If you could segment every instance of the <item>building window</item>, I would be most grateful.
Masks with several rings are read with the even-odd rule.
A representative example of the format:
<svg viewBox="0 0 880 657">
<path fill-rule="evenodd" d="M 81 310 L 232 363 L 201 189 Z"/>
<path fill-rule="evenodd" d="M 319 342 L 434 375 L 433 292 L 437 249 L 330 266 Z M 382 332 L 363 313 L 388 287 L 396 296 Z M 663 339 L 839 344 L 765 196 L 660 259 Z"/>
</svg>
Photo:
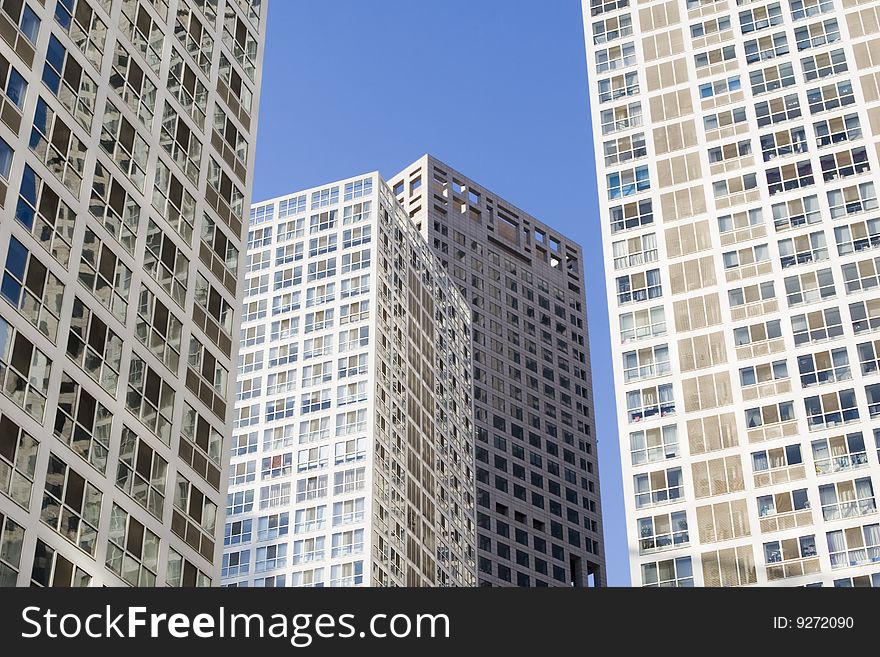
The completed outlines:
<svg viewBox="0 0 880 657">
<path fill-rule="evenodd" d="M 750 64 L 763 61 L 782 56 L 789 53 L 789 49 L 787 39 L 784 31 L 773 35 L 768 35 L 746 41 L 744 44 L 746 59 L 746 63 Z"/>
<path fill-rule="evenodd" d="M 50 35 L 42 76 L 42 80 L 46 86 L 82 127 L 90 131 L 94 113 L 97 90 L 96 82 L 84 71 L 82 67 L 54 35 Z"/>
<path fill-rule="evenodd" d="M 764 553 L 768 580 L 772 581 L 788 577 L 799 576 L 805 574 L 819 572 L 815 538 L 814 534 L 783 540 L 764 543 Z"/>
<path fill-rule="evenodd" d="M 828 252 L 824 231 L 819 231 L 778 241 L 778 247 L 780 255 L 780 261 L 783 269 L 793 266 L 821 261 L 828 259 Z"/>
<path fill-rule="evenodd" d="M 731 309 L 736 309 L 745 310 L 747 315 L 751 313 L 753 309 L 765 310 L 768 312 L 776 309 L 776 305 L 775 301 L 776 297 L 775 285 L 773 281 L 767 281 L 763 283 L 736 288 L 728 289 L 728 299 Z"/>
<path fill-rule="evenodd" d="M 784 278 L 787 302 L 789 307 L 793 307 L 834 297 L 836 292 L 831 268 L 818 270 Z"/>
<path fill-rule="evenodd" d="M 633 31 L 632 24 L 632 17 L 628 14 L 624 14 L 619 16 L 597 21 L 592 23 L 592 32 L 594 45 L 598 45 L 610 42 L 625 36 L 631 35 Z"/>
<path fill-rule="evenodd" d="M 807 82 L 811 82 L 820 79 L 845 72 L 848 70 L 844 49 L 838 49 L 832 51 L 806 57 L 801 59 L 801 63 L 804 71 L 804 77 Z"/>
<path fill-rule="evenodd" d="M 819 486 L 819 494 L 822 508 L 823 520 L 830 521 L 852 518 L 875 513 L 877 510 L 871 478 L 866 477 L 850 481 L 848 480 Z"/>
<path fill-rule="evenodd" d="M 749 267 L 769 261 L 769 249 L 767 243 L 727 252 L 722 254 L 722 260 L 725 270 L 739 269 L 745 267 Z"/>
<path fill-rule="evenodd" d="M 685 511 L 638 519 L 637 524 L 640 554 L 663 550 L 685 545 L 689 542 L 687 515 Z"/>
<path fill-rule="evenodd" d="M 645 271 L 619 277 L 616 278 L 618 304 L 622 305 L 662 297 L 662 288 L 659 268 Z"/>
<path fill-rule="evenodd" d="M 779 531 L 791 526 L 803 524 L 812 524 L 812 515 L 809 511 L 811 507 L 807 489 L 798 489 L 769 495 L 759 496 L 756 500 L 762 531 Z M 808 512 L 801 516 L 802 511 Z"/>
<path fill-rule="evenodd" d="M 728 128 L 737 124 L 744 123 L 748 120 L 745 107 L 739 107 L 729 110 L 725 110 L 715 113 L 705 115 L 703 121 L 706 133 L 722 129 Z"/>
<path fill-rule="evenodd" d="M 338 471 L 334 473 L 334 482 L 333 495 L 347 494 L 362 491 L 365 487 L 365 468 L 361 467 L 342 471 Z"/>
<path fill-rule="evenodd" d="M 34 345 L 0 316 L 0 381 L 3 393 L 14 403 L 42 424 L 45 409 L 52 363 L 45 354 Z"/>
<path fill-rule="evenodd" d="M 713 182 L 713 193 L 715 198 L 718 199 L 735 194 L 737 194 L 757 188 L 757 183 L 756 174 L 752 173 L 724 180 Z"/>
<path fill-rule="evenodd" d="M 658 257 L 656 234 L 652 233 L 615 242 L 611 245 L 614 256 L 614 269 L 622 269 L 634 266 L 639 266 L 656 261 Z"/>
<path fill-rule="evenodd" d="M 182 328 L 182 324 L 150 289 L 142 283 L 137 313 L 136 334 L 139 340 L 172 372 L 177 373 L 180 356 Z"/>
<path fill-rule="evenodd" d="M 812 450 L 814 463 L 817 474 L 826 474 L 860 468 L 866 466 L 868 462 L 864 439 L 861 431 L 849 434 L 822 438 L 812 441 Z"/>
<path fill-rule="evenodd" d="M 808 151 L 806 136 L 806 132 L 803 126 L 800 126 L 761 136 L 760 139 L 764 162 L 769 161 L 778 157 L 783 157 L 795 153 L 804 153 Z"/>
<path fill-rule="evenodd" d="M 653 224 L 654 220 L 652 201 L 649 199 L 612 207 L 609 212 L 612 233 L 641 227 Z"/>
<path fill-rule="evenodd" d="M 344 184 L 344 192 L 343 201 L 349 201 L 371 195 L 373 184 L 372 178 L 367 178 L 355 181 Z"/>
<path fill-rule="evenodd" d="M 602 134 L 605 135 L 632 128 L 642 126 L 642 108 L 640 102 L 634 102 L 629 104 L 601 111 L 600 114 L 600 119 Z"/>
<path fill-rule="evenodd" d="M 757 122 L 757 126 L 760 128 L 770 125 L 795 119 L 801 116 L 800 102 L 797 94 L 790 94 L 783 97 L 776 98 L 769 100 L 756 103 L 755 108 Z"/>
<path fill-rule="evenodd" d="M 809 25 L 796 27 L 794 32 L 798 50 L 801 51 L 840 41 L 840 32 L 837 20 L 832 18 L 822 21 L 818 21 Z"/>
<path fill-rule="evenodd" d="M 832 219 L 836 219 L 848 215 L 874 210 L 879 207 L 874 182 L 866 182 L 836 190 L 827 191 L 827 197 Z"/>
<path fill-rule="evenodd" d="M 13 24 L 17 26 L 22 35 L 32 44 L 36 44 L 41 22 L 39 18 L 27 3 L 13 0 L 2 2 L 2 10 L 11 20 Z"/>
<path fill-rule="evenodd" d="M 642 586 L 647 587 L 694 587 L 692 562 L 690 557 L 681 557 L 679 558 L 642 564 L 641 568 L 642 574 Z"/>
<path fill-rule="evenodd" d="M 15 423 L 9 416 L 3 414 L 0 418 L 0 491 L 25 510 L 29 508 L 33 486 L 39 442 Z M 6 581 L 2 560 L 3 550 L 0 550 L 0 586 L 15 585 Z M 2 518 L 0 518 L 0 532 L 3 525 Z"/>
<path fill-rule="evenodd" d="M 714 164 L 719 164 L 732 167 L 736 164 L 734 161 L 752 154 L 751 142 L 749 139 L 736 142 L 732 142 L 721 146 L 708 149 L 708 155 L 710 166 Z"/>
<path fill-rule="evenodd" d="M 250 550 L 242 550 L 234 552 L 229 552 L 224 554 L 222 564 L 221 575 L 223 579 L 239 577 L 248 574 L 250 569 Z"/>
<path fill-rule="evenodd" d="M 155 73 L 158 73 L 161 63 L 164 39 L 163 24 L 166 19 L 167 4 L 161 11 L 154 3 L 150 2 L 150 6 L 158 10 L 162 18 L 162 23 L 153 19 L 151 15 L 144 6 L 145 2 L 124 2 L 120 22 L 121 29 Z"/>
<path fill-rule="evenodd" d="M 298 480 L 296 490 L 296 501 L 299 502 L 321 499 L 327 496 L 328 480 L 327 475 L 321 475 Z"/>
<path fill-rule="evenodd" d="M 149 147 L 145 139 L 138 133 L 136 129 L 121 113 L 113 103 L 107 102 L 101 136 L 101 146 L 138 190 L 143 191 L 146 174 L 145 172 L 149 153 Z"/>
<path fill-rule="evenodd" d="M 809 430 L 814 431 L 833 427 L 859 420 L 859 414 L 854 389 L 848 389 L 805 398 L 804 403 Z M 869 395 L 869 410 L 871 407 L 871 400 Z"/>
<path fill-rule="evenodd" d="M 659 470 L 643 474 L 634 475 L 633 482 L 635 493 L 635 502 L 636 508 L 643 508 L 676 501 L 683 498 L 684 492 L 681 467 Z"/>
<path fill-rule="evenodd" d="M 31 167 L 25 164 L 15 214 L 16 218 L 31 234 L 65 269 L 68 265 L 76 217 L 76 213 L 60 198 L 58 194 L 35 173 Z M 0 174 L 2 174 L 2 152 L 0 152 Z"/>
<path fill-rule="evenodd" d="M 807 97 L 808 105 L 812 114 L 816 114 L 824 111 L 828 111 L 851 105 L 855 103 L 855 98 L 852 83 L 847 80 L 821 87 L 807 90 Z"/>
<path fill-rule="evenodd" d="M 214 546 L 214 536 L 217 512 L 217 505 L 178 472 L 175 488 L 172 522 L 172 530 L 206 559 L 213 560 Z"/>
<path fill-rule="evenodd" d="M 838 579 L 834 580 L 834 587 L 844 588 L 863 587 L 880 587 L 880 573 L 873 573 L 875 574 Z"/>
<path fill-rule="evenodd" d="M 839 337 L 843 335 L 842 322 L 839 309 L 835 307 L 792 316 L 791 323 L 795 346 L 800 346 L 806 344 L 820 342 Z"/>
<path fill-rule="evenodd" d="M 97 161 L 94 172 L 93 184 L 89 209 L 91 213 L 122 246 L 130 255 L 134 254 L 140 219 L 141 209 L 139 203 L 110 172 Z M 68 209 L 72 216 L 73 211 Z"/>
<path fill-rule="evenodd" d="M 54 434 L 73 451 L 100 472 L 105 473 L 108 459 L 112 413 L 65 373 L 63 372 L 54 426 Z"/>
<path fill-rule="evenodd" d="M 86 227 L 78 278 L 81 283 L 92 293 L 103 306 L 109 310 L 121 323 L 125 324 L 128 308 L 128 300 L 131 286 L 132 272 L 98 236 L 88 226 Z"/>
<path fill-rule="evenodd" d="M 84 369 L 89 376 L 115 397 L 118 383 L 122 351 L 122 339 L 113 331 L 77 297 L 75 296 L 67 345 L 67 355 Z"/>
<path fill-rule="evenodd" d="M 863 301 L 850 304 L 850 312 L 852 319 L 854 333 L 857 335 L 861 333 L 874 331 L 880 328 L 880 303 L 876 300 L 871 300 L 867 302 Z"/>
<path fill-rule="evenodd" d="M 783 23 L 783 16 L 780 2 L 776 2 L 771 4 L 753 9 L 739 12 L 739 19 L 742 33 L 746 34 L 768 28 Z"/>
<path fill-rule="evenodd" d="M 744 367 L 739 369 L 740 384 L 743 389 L 755 386 L 761 386 L 771 382 L 788 380 L 789 376 L 786 360 L 780 360 L 770 363 L 766 363 Z"/>
<path fill-rule="evenodd" d="M 867 156 L 867 151 L 865 147 L 859 147 L 850 150 L 826 155 L 820 157 L 820 166 L 823 173 L 823 178 L 827 182 L 860 174 L 870 170 L 870 165 Z"/>
<path fill-rule="evenodd" d="M 251 81 L 253 81 L 256 67 L 257 47 L 257 41 L 231 5 L 226 5 L 224 21 L 223 43 L 229 48 L 237 62 Z"/>
<path fill-rule="evenodd" d="M 792 20 L 796 21 L 808 17 L 814 16 L 826 12 L 833 11 L 834 6 L 832 0 L 790 0 L 789 4 L 791 9 Z"/>
<path fill-rule="evenodd" d="M 0 587 L 12 587 L 16 586 L 25 531 L 22 527 L 9 518 L 0 513 Z"/>
<path fill-rule="evenodd" d="M 858 115 L 859 114 L 855 113 L 844 116 L 838 116 L 813 123 L 817 138 L 817 145 L 819 148 L 847 141 L 853 141 L 862 137 L 862 132 Z"/>
<path fill-rule="evenodd" d="M 802 388 L 806 388 L 820 385 L 848 380 L 852 378 L 847 351 L 844 346 L 833 350 L 798 356 L 798 366 Z"/>
<path fill-rule="evenodd" d="M 128 427 L 123 426 L 120 444 L 120 452 L 116 477 L 116 485 L 155 517 L 161 520 L 164 506 L 168 462 Z"/>
<path fill-rule="evenodd" d="M 102 492 L 53 454 L 50 454 L 41 513 L 41 520 L 63 537 L 94 558 L 98 534 L 97 527 L 100 515 L 102 500 Z"/>
<path fill-rule="evenodd" d="M 794 421 L 795 417 L 792 402 L 779 402 L 756 408 L 748 409 L 745 412 L 746 428 L 750 429 Z"/>
<path fill-rule="evenodd" d="M 695 66 L 698 72 L 700 76 L 699 69 L 711 66 L 730 60 L 735 59 L 736 53 L 734 45 L 728 45 L 721 48 L 695 54 L 694 57 Z"/>
<path fill-rule="evenodd" d="M 612 200 L 636 194 L 651 188 L 648 169 L 647 165 L 608 174 L 606 187 L 609 200 Z"/>
<path fill-rule="evenodd" d="M 337 502 L 333 503 L 333 513 L 332 526 L 336 527 L 364 521 L 364 516 L 365 502 L 364 498 L 356 498 L 356 499 Z"/>
<path fill-rule="evenodd" d="M 671 383 L 658 386 L 627 392 L 627 410 L 629 422 L 638 422 L 656 417 L 665 417 L 675 413 L 675 403 Z"/>
<path fill-rule="evenodd" d="M 626 383 L 661 376 L 671 372 L 671 368 L 668 345 L 664 344 L 634 351 L 624 352 L 622 356 L 623 360 L 624 378 Z"/>
<path fill-rule="evenodd" d="M 596 65 L 596 73 L 601 74 L 630 66 L 636 63 L 635 45 L 633 41 L 628 43 L 595 51 Z"/>
<path fill-rule="evenodd" d="M 173 386 L 164 381 L 160 376 L 139 357 L 133 354 L 130 363 L 129 378 L 126 399 L 126 408 L 135 416 L 153 433 L 167 445 L 170 445 L 171 431 L 171 421 L 174 405 L 175 392 Z"/>
<path fill-rule="evenodd" d="M 619 318 L 621 342 L 625 344 L 645 339 L 662 336 L 666 334 L 665 312 L 663 306 L 657 306 L 653 308 L 621 314 Z"/>
<path fill-rule="evenodd" d="M 602 79 L 598 81 L 599 101 L 601 103 L 609 102 L 619 98 L 637 95 L 640 91 L 638 76 L 638 72 L 628 72 L 621 75 Z"/>
<path fill-rule="evenodd" d="M 631 460 L 633 465 L 658 462 L 668 459 L 676 458 L 680 455 L 676 424 L 651 429 L 632 432 L 630 434 Z"/>
<path fill-rule="evenodd" d="M 865 222 L 856 222 L 850 225 L 835 227 L 835 236 L 839 255 L 846 255 L 862 251 L 880 246 L 880 219 L 870 219 Z"/>
<path fill-rule="evenodd" d="M 183 307 L 185 299 L 189 268 L 189 261 L 184 254 L 162 230 L 156 223 L 150 220 L 148 227 L 145 253 L 144 258 L 144 268 L 174 300 L 179 306 Z"/>
<path fill-rule="evenodd" d="M 106 565 L 111 571 L 132 586 L 145 587 L 155 586 L 158 567 L 159 537 L 130 515 L 117 504 L 113 504 L 110 520 L 108 539 Z"/>
<path fill-rule="evenodd" d="M 339 188 L 338 187 L 327 188 L 313 192 L 311 198 L 310 209 L 314 209 L 326 207 L 339 203 Z M 320 225 L 326 223 L 322 228 L 330 228 L 335 226 L 336 216 L 336 210 L 326 213 L 322 213 L 321 220 L 317 214 L 311 218 L 313 228 L 311 232 L 317 232 L 317 230 L 321 230 Z"/>
<path fill-rule="evenodd" d="M 870 525 L 858 526 L 841 530 L 828 532 L 826 536 L 832 569 L 859 566 L 880 561 L 880 524 L 875 523 Z"/>
<path fill-rule="evenodd" d="M 38 587 L 75 587 L 80 588 L 89 587 L 91 583 L 91 576 L 38 538 L 35 548 L 33 566 L 31 577 L 31 585 Z"/>
<path fill-rule="evenodd" d="M 10 237 L 0 293 L 27 320 L 54 343 L 56 340 L 65 286 L 50 270 L 15 237 Z"/>
<path fill-rule="evenodd" d="M 752 95 L 754 96 L 789 87 L 795 83 L 794 66 L 790 63 L 785 63 L 772 66 L 756 71 L 749 72 L 749 82 L 752 87 Z"/>
<path fill-rule="evenodd" d="M 860 291 L 873 289 L 880 284 L 880 257 L 842 265 L 846 292 L 850 294 Z"/>
<path fill-rule="evenodd" d="M 171 104 L 166 101 L 161 125 L 160 144 L 171 158 L 180 168 L 193 184 L 197 184 L 201 166 L 202 144 L 174 109 Z"/>
<path fill-rule="evenodd" d="M 726 95 L 734 92 L 741 91 L 742 88 L 740 76 L 736 75 L 699 85 L 698 92 L 701 100 L 706 100 L 710 98 Z M 692 26 L 692 30 L 698 26 Z"/>
</svg>

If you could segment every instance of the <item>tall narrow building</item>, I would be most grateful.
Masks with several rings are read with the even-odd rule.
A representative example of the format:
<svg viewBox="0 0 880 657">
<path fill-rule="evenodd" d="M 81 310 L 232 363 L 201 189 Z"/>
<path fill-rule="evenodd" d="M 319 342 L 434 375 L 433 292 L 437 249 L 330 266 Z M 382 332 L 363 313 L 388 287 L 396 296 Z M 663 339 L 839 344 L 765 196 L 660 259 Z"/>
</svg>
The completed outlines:
<svg viewBox="0 0 880 657">
<path fill-rule="evenodd" d="M 466 303 L 379 175 L 374 173 L 253 205 L 247 246 L 246 285 L 222 571 L 223 585 L 240 587 L 473 586 L 475 577 L 470 321 Z"/>
<path fill-rule="evenodd" d="M 3 264 L 0 315 L 0 586 L 206 586 L 219 584 L 222 526 L 233 404 L 229 402 L 236 355 L 241 290 L 239 266 L 245 209 L 249 205 L 267 4 L 258 0 L 5 0 L 0 5 L 0 260 Z"/>
<path fill-rule="evenodd" d="M 468 302 L 472 318 L 475 468 L 479 586 L 604 586 L 605 577 L 589 347 L 584 299 L 583 254 L 580 245 L 427 154 L 391 179 L 392 190 Z"/>
<path fill-rule="evenodd" d="M 583 0 L 601 226 L 603 236 L 632 582 L 636 586 L 880 586 L 880 524 L 875 489 L 880 483 L 880 341 L 880 271 L 877 184 L 880 117 L 880 4 L 875 0 L 677 0 L 673 1 Z"/>
</svg>

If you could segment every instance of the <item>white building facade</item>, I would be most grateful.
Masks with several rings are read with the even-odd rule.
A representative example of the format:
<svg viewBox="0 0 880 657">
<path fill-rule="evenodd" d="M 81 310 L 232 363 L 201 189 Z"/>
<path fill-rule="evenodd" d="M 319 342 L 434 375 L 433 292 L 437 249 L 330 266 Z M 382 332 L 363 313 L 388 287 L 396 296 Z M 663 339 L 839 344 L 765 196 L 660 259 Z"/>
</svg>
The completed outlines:
<svg viewBox="0 0 880 657">
<path fill-rule="evenodd" d="M 636 586 L 880 586 L 880 521 L 875 493 L 880 483 L 880 382 L 878 367 L 880 212 L 876 195 L 880 123 L 880 2 L 847 0 L 676 0 L 672 1 L 584 0 L 583 7 L 601 225 L 602 229 L 632 583 Z"/>
<path fill-rule="evenodd" d="M 259 0 L 21 0 L 0 3 L 0 214 L 0 260 L 3 264 L 0 311 L 0 586 L 208 586 L 219 584 L 226 453 L 232 418 L 230 372 L 236 359 L 238 269 L 245 213 L 250 197 L 267 3 Z"/>
<path fill-rule="evenodd" d="M 377 173 L 255 204 L 251 211 L 233 441 L 232 445 L 222 573 L 224 585 L 269 587 L 380 586 L 472 586 L 475 578 L 474 532 L 470 329 L 467 306 Z"/>
</svg>

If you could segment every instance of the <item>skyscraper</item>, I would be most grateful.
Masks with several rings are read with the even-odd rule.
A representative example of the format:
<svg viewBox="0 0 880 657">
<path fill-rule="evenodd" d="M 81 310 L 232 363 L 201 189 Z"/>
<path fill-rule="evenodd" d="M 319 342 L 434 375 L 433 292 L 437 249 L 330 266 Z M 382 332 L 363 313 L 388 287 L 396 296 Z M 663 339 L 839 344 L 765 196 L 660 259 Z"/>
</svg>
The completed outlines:
<svg viewBox="0 0 880 657">
<path fill-rule="evenodd" d="M 50 586 L 154 585 L 203 586 L 218 584 L 225 478 L 232 413 L 229 376 L 237 353 L 240 242 L 251 189 L 266 3 L 258 0 L 3 0 L 0 4 L 0 69 L 4 91 L 0 98 L 0 258 L 3 262 L 0 320 L 0 584 Z"/>
<path fill-rule="evenodd" d="M 272 587 L 377 586 L 473 586 L 475 570 L 470 321 L 466 303 L 378 174 L 373 173 L 253 205 L 247 248 L 246 285 L 222 573 L 224 585 Z"/>
<path fill-rule="evenodd" d="M 391 179 L 393 192 L 468 302 L 472 317 L 478 584 L 496 586 L 599 586 L 605 581 L 596 445 L 586 313 L 584 305 L 583 254 L 580 245 L 427 154 Z"/>
<path fill-rule="evenodd" d="M 878 330 L 880 268 L 876 185 L 880 131 L 880 3 L 873 0 L 670 1 L 584 0 L 583 5 L 601 224 L 603 235 L 632 581 L 637 586 L 873 586 L 880 585 L 880 539 L 875 490 L 880 481 Z"/>
</svg>

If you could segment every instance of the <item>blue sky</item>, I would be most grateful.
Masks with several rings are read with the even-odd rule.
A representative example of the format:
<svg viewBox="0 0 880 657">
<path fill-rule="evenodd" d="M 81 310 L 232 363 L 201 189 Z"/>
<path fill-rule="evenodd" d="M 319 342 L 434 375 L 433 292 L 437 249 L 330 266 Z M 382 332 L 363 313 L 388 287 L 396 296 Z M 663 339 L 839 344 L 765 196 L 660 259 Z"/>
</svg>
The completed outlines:
<svg viewBox="0 0 880 657">
<path fill-rule="evenodd" d="M 261 200 L 373 170 L 390 177 L 425 153 L 431 153 L 506 199 L 583 244 L 586 258 L 587 295 L 609 584 L 629 585 L 624 516 L 615 418 L 600 230 L 593 163 L 581 14 L 578 0 L 535 2 L 517 0 L 445 0 L 441 2 L 390 0 L 270 0 L 259 125 L 254 200 Z"/>
</svg>

